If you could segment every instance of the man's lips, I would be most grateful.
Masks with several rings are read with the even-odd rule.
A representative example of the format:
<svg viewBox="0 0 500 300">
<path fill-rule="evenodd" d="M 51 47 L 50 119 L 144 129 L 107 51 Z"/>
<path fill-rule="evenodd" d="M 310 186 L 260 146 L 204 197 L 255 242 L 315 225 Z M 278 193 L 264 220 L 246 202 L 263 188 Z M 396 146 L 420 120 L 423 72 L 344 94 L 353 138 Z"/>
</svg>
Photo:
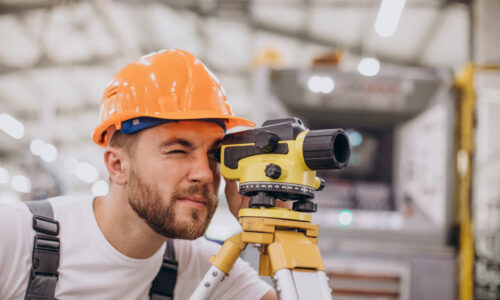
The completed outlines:
<svg viewBox="0 0 500 300">
<path fill-rule="evenodd" d="M 207 200 L 202 198 L 189 196 L 184 196 L 186 197 L 180 197 L 176 200 L 185 204 L 196 207 L 200 208 L 208 206 L 207 205 Z"/>
</svg>

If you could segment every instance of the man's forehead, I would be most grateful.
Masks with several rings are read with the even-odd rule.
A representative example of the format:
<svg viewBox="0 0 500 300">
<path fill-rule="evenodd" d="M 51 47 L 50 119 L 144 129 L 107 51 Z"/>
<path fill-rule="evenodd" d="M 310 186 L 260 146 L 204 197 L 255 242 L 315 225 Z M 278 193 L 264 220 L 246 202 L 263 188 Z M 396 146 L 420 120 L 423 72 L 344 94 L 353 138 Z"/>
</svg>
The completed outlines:
<svg viewBox="0 0 500 300">
<path fill-rule="evenodd" d="M 215 122 L 202 120 L 177 120 L 179 121 L 174 121 L 162 124 L 158 126 L 158 127 L 170 130 L 174 129 L 179 130 L 198 130 L 203 129 L 210 130 L 216 132 L 222 132 L 224 135 L 224 130 L 222 126 Z"/>
<path fill-rule="evenodd" d="M 224 134 L 224 129 L 219 125 L 213 122 L 192 120 L 188 120 L 184 121 L 178 121 L 162 124 L 154 127 L 148 130 L 150 134 L 155 136 L 160 139 L 164 140 L 173 139 L 179 139 L 194 140 L 200 142 L 212 143 L 223 138 Z"/>
</svg>

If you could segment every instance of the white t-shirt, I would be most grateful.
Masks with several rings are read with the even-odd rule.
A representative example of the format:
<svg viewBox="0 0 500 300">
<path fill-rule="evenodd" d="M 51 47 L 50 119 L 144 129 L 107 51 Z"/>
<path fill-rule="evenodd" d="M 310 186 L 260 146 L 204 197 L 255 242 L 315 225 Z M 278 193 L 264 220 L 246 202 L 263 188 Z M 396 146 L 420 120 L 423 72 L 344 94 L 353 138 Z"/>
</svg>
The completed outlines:
<svg viewBox="0 0 500 300">
<path fill-rule="evenodd" d="M 165 245 L 148 259 L 136 259 L 125 256 L 113 247 L 106 239 L 98 227 L 92 207 L 93 197 L 57 197 L 49 200 L 53 207 L 55 219 L 60 222 L 61 255 L 59 269 L 59 278 L 55 292 L 56 297 L 63 300 L 70 299 L 149 299 L 148 293 L 152 282 L 161 267 Z M 32 228 L 32 214 L 24 203 L 0 204 L 0 300 L 24 299 L 31 266 L 33 241 L 35 232 Z M 209 268 L 209 258 L 217 252 L 220 246 L 203 238 L 192 241 L 184 240 L 175 240 L 174 245 L 177 260 L 179 264 L 177 281 L 174 293 L 175 299 L 188 299 Z M 220 284 L 211 299 L 259 299 L 269 291 L 271 287 L 260 279 L 255 270 L 242 260 L 238 259 L 228 277 Z"/>
</svg>

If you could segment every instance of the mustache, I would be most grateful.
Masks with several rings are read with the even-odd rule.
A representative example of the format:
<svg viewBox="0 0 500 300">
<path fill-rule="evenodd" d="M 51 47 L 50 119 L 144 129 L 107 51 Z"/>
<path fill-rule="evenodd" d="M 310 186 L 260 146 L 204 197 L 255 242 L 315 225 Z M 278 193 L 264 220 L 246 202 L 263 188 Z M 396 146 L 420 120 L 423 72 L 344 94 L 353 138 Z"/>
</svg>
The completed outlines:
<svg viewBox="0 0 500 300">
<path fill-rule="evenodd" d="M 210 192 L 206 186 L 200 185 L 193 185 L 186 188 L 180 188 L 175 191 L 172 196 L 172 198 L 176 200 L 183 197 L 188 196 L 194 196 L 202 198 L 206 200 L 209 204 L 216 203 L 217 201 L 217 195 L 214 193 Z"/>
</svg>

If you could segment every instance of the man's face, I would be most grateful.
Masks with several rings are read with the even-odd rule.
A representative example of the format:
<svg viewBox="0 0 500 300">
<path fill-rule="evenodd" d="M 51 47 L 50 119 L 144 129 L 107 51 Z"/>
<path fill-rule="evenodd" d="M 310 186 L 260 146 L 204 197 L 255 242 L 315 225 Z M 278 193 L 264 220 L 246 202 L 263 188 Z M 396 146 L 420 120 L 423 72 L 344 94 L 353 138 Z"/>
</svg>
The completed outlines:
<svg viewBox="0 0 500 300">
<path fill-rule="evenodd" d="M 131 154 L 127 190 L 129 203 L 139 216 L 157 233 L 170 238 L 194 239 L 203 235 L 209 223 L 218 204 L 217 195 L 221 177 L 219 162 L 215 159 L 225 132 L 218 124 L 202 121 L 180 121 L 168 123 L 144 130 L 137 139 L 135 149 Z"/>
</svg>

